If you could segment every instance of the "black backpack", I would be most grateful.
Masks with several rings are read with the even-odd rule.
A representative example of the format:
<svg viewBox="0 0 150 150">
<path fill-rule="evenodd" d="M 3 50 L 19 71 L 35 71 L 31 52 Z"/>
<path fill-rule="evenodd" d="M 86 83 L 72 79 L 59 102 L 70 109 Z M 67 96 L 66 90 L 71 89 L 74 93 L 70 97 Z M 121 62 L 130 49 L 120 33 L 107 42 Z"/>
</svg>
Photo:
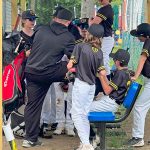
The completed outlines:
<svg viewBox="0 0 150 150">
<path fill-rule="evenodd" d="M 2 64 L 3 62 L 3 67 L 11 63 L 14 59 L 16 57 L 15 50 L 20 41 L 21 38 L 20 33 L 20 32 L 15 31 L 10 33 L 5 33 L 3 36 L 2 43 L 3 41 L 2 46 L 3 61 Z"/>
</svg>

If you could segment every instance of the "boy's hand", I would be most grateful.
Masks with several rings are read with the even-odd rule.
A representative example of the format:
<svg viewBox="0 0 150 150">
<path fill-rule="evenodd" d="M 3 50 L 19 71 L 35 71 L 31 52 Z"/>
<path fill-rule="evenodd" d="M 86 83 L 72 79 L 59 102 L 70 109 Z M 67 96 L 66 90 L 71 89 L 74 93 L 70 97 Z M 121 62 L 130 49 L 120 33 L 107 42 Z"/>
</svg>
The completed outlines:
<svg viewBox="0 0 150 150">
<path fill-rule="evenodd" d="M 29 50 L 25 51 L 26 58 L 27 56 L 28 58 L 30 54 L 30 50 Z"/>
<path fill-rule="evenodd" d="M 70 70 L 73 66 L 73 64 L 71 60 L 70 60 L 68 64 L 67 65 L 67 69 Z"/>
<path fill-rule="evenodd" d="M 75 68 L 71 68 L 66 74 L 66 78 L 69 82 L 74 81 L 75 77 L 76 69 Z"/>
<path fill-rule="evenodd" d="M 106 75 L 106 70 L 101 70 L 99 73 L 100 76 L 106 76 L 107 74 Z"/>
<path fill-rule="evenodd" d="M 134 76 L 132 77 L 131 78 L 132 82 L 133 81 L 137 80 L 137 78 L 138 77 Z"/>
</svg>

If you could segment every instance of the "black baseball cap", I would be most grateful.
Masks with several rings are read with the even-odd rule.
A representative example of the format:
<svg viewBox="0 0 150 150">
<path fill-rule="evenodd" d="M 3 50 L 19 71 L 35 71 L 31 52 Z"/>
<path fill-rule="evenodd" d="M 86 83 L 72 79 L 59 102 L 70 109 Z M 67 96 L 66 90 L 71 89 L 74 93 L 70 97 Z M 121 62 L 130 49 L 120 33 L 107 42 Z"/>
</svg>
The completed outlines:
<svg viewBox="0 0 150 150">
<path fill-rule="evenodd" d="M 103 37 L 104 33 L 104 27 L 102 25 L 98 24 L 93 24 L 88 28 L 88 32 L 94 36 L 99 38 Z"/>
<path fill-rule="evenodd" d="M 111 53 L 109 56 L 115 60 L 116 60 L 120 61 L 123 65 L 127 66 L 129 62 L 130 58 L 130 55 L 128 51 L 123 49 L 118 49 L 116 53 Z"/>
<path fill-rule="evenodd" d="M 59 10 L 56 16 L 57 18 L 65 20 L 71 21 L 72 17 L 72 15 L 71 11 L 68 10 L 64 8 L 64 9 Z"/>
<path fill-rule="evenodd" d="M 28 10 L 23 12 L 21 17 L 23 18 L 21 19 L 30 19 L 33 18 L 31 19 L 35 18 L 34 19 L 38 18 L 35 13 L 31 10 Z"/>
<path fill-rule="evenodd" d="M 55 8 L 55 11 L 52 16 L 54 17 L 58 16 L 57 15 L 60 10 L 65 9 L 64 7 L 60 6 L 59 6 Z"/>
<path fill-rule="evenodd" d="M 138 37 L 142 36 L 145 37 L 150 37 L 150 24 L 146 23 L 143 23 L 139 25 L 138 24 L 137 29 L 131 30 L 130 34 L 133 36 Z"/>
</svg>

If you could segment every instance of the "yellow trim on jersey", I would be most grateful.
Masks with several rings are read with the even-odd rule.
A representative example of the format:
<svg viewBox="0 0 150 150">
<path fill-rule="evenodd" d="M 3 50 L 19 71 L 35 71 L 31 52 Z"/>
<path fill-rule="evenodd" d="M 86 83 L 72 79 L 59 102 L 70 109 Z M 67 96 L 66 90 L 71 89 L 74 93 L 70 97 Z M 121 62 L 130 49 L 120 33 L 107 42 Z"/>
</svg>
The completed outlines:
<svg viewBox="0 0 150 150">
<path fill-rule="evenodd" d="M 99 77 L 99 75 L 100 74 L 96 73 L 96 77 Z"/>
<path fill-rule="evenodd" d="M 130 79 L 127 83 L 127 87 L 129 87 L 131 83 Z"/>
<path fill-rule="evenodd" d="M 100 66 L 97 70 L 97 72 L 102 71 L 100 70 L 105 70 L 105 67 L 104 66 Z"/>
<path fill-rule="evenodd" d="M 71 56 L 70 60 L 72 60 L 75 65 L 77 62 L 75 58 L 75 56 Z"/>
<path fill-rule="evenodd" d="M 114 83 L 110 81 L 109 85 L 110 84 L 115 90 L 118 90 L 118 86 L 114 84 Z"/>
<path fill-rule="evenodd" d="M 76 44 L 83 42 L 83 39 L 78 39 L 80 40 L 76 40 L 75 43 Z"/>
<path fill-rule="evenodd" d="M 70 58 L 71 59 L 75 59 L 75 56 L 72 55 Z"/>
<path fill-rule="evenodd" d="M 150 56 L 147 49 L 144 49 L 141 51 L 147 54 L 147 58 L 148 57 Z"/>
<path fill-rule="evenodd" d="M 92 47 L 92 51 L 95 53 L 99 51 L 99 49 L 95 47 Z"/>
<path fill-rule="evenodd" d="M 108 20 L 106 19 L 108 18 L 103 15 L 99 13 L 97 13 L 97 16 L 103 18 L 101 19 Z"/>
</svg>

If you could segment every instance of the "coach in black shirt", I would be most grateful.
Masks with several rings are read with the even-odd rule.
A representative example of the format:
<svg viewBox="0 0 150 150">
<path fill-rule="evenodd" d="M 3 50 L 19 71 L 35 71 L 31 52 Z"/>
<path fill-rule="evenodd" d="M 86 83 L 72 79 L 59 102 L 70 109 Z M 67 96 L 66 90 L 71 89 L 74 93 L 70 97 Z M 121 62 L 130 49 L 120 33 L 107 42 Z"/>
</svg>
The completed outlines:
<svg viewBox="0 0 150 150">
<path fill-rule="evenodd" d="M 73 50 L 75 42 L 73 35 L 68 31 L 68 26 L 72 17 L 72 15 L 70 11 L 66 9 L 65 9 L 58 11 L 57 17 L 54 22 L 53 20 L 50 24 L 51 25 L 45 26 L 39 26 L 35 29 L 35 33 L 32 48 L 31 53 L 27 61 L 25 72 L 27 82 L 27 86 L 28 102 L 25 109 L 25 122 L 26 136 L 22 146 L 25 147 L 32 147 L 38 145 L 42 145 L 42 143 L 38 141 L 39 128 L 42 105 L 46 94 L 52 82 L 59 82 L 64 78 L 67 71 L 67 62 L 62 62 L 61 59 L 64 55 L 65 53 L 69 58 Z"/>
<path fill-rule="evenodd" d="M 102 6 L 97 12 L 97 15 L 94 17 L 95 18 L 89 21 L 89 25 L 94 24 L 92 23 L 97 24 L 101 24 L 104 28 L 104 34 L 102 43 L 102 47 L 101 49 L 103 52 L 104 64 L 107 74 L 108 79 L 110 79 L 110 72 L 109 59 L 110 61 L 109 56 L 110 52 L 111 54 L 112 49 L 114 46 L 114 38 L 112 36 L 112 32 L 113 18 L 114 14 L 111 4 L 110 4 L 112 0 L 99 0 L 99 1 Z M 100 92 L 103 91 L 99 80 L 97 77 L 96 90 L 95 96 L 96 95 Z"/>
</svg>

